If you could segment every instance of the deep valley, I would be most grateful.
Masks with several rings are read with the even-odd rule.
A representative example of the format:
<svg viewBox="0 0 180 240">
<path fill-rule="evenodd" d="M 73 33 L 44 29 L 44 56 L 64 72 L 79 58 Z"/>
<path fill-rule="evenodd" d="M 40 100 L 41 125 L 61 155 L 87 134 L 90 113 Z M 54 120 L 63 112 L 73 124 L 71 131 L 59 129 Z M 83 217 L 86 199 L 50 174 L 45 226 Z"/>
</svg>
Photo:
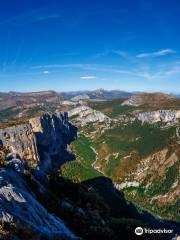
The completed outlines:
<svg viewBox="0 0 180 240">
<path fill-rule="evenodd" d="M 13 94 L 14 104 L 8 105 L 5 109 L 2 96 L 1 100 L 2 104 L 0 119 L 1 123 L 0 135 L 1 179 L 0 192 L 1 200 L 1 233 L 4 239 L 17 239 L 22 233 L 25 239 L 48 239 L 52 236 L 62 239 L 91 239 L 98 236 L 105 239 L 118 239 L 122 236 L 136 239 L 134 232 L 135 227 L 140 226 L 148 228 L 162 228 L 173 229 L 174 233 L 170 235 L 152 235 L 150 239 L 171 239 L 179 233 L 180 211 L 180 187 L 179 183 L 180 145 L 179 129 L 180 113 L 180 99 L 165 94 L 155 93 L 131 94 L 127 98 L 122 97 L 107 99 L 98 96 L 94 97 L 74 96 L 70 99 L 64 99 L 63 94 L 52 92 L 43 92 L 28 94 Z M 22 103 L 17 107 L 16 97 Z M 34 209 L 29 208 L 33 203 Z M 34 101 L 33 105 L 28 101 Z M 143 239 L 147 239 L 145 235 Z"/>
</svg>

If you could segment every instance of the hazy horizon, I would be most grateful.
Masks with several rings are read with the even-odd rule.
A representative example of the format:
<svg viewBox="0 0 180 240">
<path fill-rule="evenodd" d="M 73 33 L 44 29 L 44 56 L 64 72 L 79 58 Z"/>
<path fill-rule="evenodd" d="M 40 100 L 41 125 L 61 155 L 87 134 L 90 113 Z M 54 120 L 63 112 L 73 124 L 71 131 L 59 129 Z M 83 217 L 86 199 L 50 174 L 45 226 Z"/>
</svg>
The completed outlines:
<svg viewBox="0 0 180 240">
<path fill-rule="evenodd" d="M 33 93 L 40 92 L 53 91 L 58 93 L 62 93 L 79 92 L 88 92 L 101 90 L 108 91 L 120 91 L 130 93 L 162 93 L 172 95 L 179 95 L 180 93 L 180 92 L 175 92 L 177 91 L 172 92 L 158 91 L 128 91 L 121 89 L 109 89 L 101 88 L 98 88 L 94 89 L 90 89 L 92 90 L 86 89 L 73 90 L 63 91 L 58 91 L 55 89 L 44 89 L 43 91 L 43 89 L 28 91 L 17 91 L 13 90 L 7 91 L 0 91 L 0 93 L 12 93 L 10 92 L 19 93 Z"/>
</svg>

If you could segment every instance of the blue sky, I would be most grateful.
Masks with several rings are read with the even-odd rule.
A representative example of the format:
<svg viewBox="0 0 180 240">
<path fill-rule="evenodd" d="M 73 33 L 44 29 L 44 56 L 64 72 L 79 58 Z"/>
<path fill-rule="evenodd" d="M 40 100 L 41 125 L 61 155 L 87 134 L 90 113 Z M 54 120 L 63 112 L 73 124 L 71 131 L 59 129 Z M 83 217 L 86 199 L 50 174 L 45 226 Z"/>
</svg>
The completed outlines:
<svg viewBox="0 0 180 240">
<path fill-rule="evenodd" d="M 52 89 L 59 91 L 77 90 L 102 88 L 107 89 L 119 89 L 129 91 L 151 91 L 180 92 L 180 13 L 179 15 L 180 4 L 180 0 L 153 0 L 149 1 L 145 0 L 50 0 L 0 0 L 0 91 L 32 91 Z"/>
</svg>

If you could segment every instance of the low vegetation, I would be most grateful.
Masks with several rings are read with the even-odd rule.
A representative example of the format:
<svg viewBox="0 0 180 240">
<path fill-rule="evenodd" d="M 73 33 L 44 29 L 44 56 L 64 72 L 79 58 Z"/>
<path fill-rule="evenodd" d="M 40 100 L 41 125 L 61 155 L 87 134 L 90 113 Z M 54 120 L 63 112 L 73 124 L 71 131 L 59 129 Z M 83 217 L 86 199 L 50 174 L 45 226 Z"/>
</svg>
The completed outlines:
<svg viewBox="0 0 180 240">
<path fill-rule="evenodd" d="M 85 135 L 81 134 L 79 134 L 77 139 L 73 144 L 73 150 L 77 158 L 75 161 L 68 162 L 63 165 L 61 169 L 62 175 L 63 176 L 71 179 L 76 182 L 87 180 L 96 177 L 100 175 L 92 166 L 93 163 L 96 159 L 96 155 L 91 146 L 92 144 L 91 140 L 86 137 Z"/>
<path fill-rule="evenodd" d="M 96 139 L 93 145 L 96 150 L 98 154 L 98 162 L 99 164 L 107 175 L 115 177 L 123 166 L 127 168 L 127 170 L 131 166 L 130 161 L 128 164 L 129 159 L 132 159 L 132 165 L 135 165 L 136 160 L 140 159 L 141 157 L 145 157 L 161 149 L 169 143 L 173 139 L 175 132 L 175 128 L 170 128 L 163 130 L 157 125 L 142 124 L 138 121 L 124 125 L 119 126 L 106 130 L 100 137 Z M 125 156 L 130 156 L 127 160 L 121 161 Z M 124 167 L 122 171 L 127 171 Z M 107 161 L 103 160 L 107 158 Z"/>
<path fill-rule="evenodd" d="M 150 196 L 155 196 L 161 194 L 165 194 L 169 191 L 176 180 L 178 180 L 179 176 L 179 162 L 176 162 L 173 166 L 169 167 L 165 175 L 163 182 L 162 179 L 157 179 L 155 183 L 148 189 L 147 194 Z"/>
<path fill-rule="evenodd" d="M 137 109 L 137 107 L 129 106 L 123 106 L 121 105 L 124 100 L 125 99 L 116 99 L 114 100 L 99 101 L 89 102 L 88 105 L 92 108 L 102 112 L 108 116 L 112 118 L 118 117 L 119 115 L 123 114 L 127 114 Z"/>
<path fill-rule="evenodd" d="M 11 121 L 5 123 L 1 123 L 0 125 L 0 129 L 2 129 L 15 126 L 19 125 L 26 124 L 28 123 L 28 119 L 19 119 Z"/>
</svg>

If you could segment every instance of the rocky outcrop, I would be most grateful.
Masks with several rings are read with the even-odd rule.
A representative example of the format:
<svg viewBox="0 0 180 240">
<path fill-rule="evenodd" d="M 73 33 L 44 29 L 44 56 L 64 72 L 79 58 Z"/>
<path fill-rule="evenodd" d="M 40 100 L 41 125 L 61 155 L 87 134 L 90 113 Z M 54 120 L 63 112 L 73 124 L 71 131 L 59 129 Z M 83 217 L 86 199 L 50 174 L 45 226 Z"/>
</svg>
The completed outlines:
<svg viewBox="0 0 180 240">
<path fill-rule="evenodd" d="M 33 118 L 29 120 L 30 125 L 31 124 L 33 132 L 35 133 L 37 139 L 38 145 L 45 149 L 48 153 L 52 154 L 56 154 L 62 146 L 64 146 L 70 142 L 73 138 L 74 137 L 73 135 L 71 140 L 70 125 L 68 121 L 68 115 L 65 113 L 64 115 L 60 113 L 58 115 L 58 113 L 53 115 L 47 114 L 41 115 L 43 116 Z"/>
<path fill-rule="evenodd" d="M 32 167 L 36 167 L 38 164 L 40 159 L 39 156 L 37 148 L 37 142 L 32 128 L 30 124 L 24 124 L 20 125 L 14 126 L 8 128 L 2 129 L 0 129 L 0 145 L 5 147 L 9 149 L 10 151 L 11 152 L 18 153 L 22 159 L 23 158 Z"/>
<path fill-rule="evenodd" d="M 70 99 L 73 101 L 85 100 L 91 98 L 86 94 L 80 94 L 82 95 L 78 95 Z"/>
<path fill-rule="evenodd" d="M 16 231 L 20 231 L 26 228 L 30 235 L 31 232 L 33 237 L 28 239 L 64 239 L 77 239 L 77 237 L 67 228 L 62 220 L 54 215 L 48 212 L 37 200 L 33 192 L 31 192 L 25 181 L 22 176 L 23 172 L 23 162 L 20 158 L 18 159 L 14 158 L 13 159 L 14 155 L 12 155 L 7 158 L 9 159 L 6 168 L 0 168 L 0 224 L 16 224 Z M 40 190 L 43 194 L 44 189 L 40 184 Z M 20 239 L 24 239 L 23 235 Z M 16 238 L 17 240 L 20 238 Z"/>
<path fill-rule="evenodd" d="M 25 230 L 32 234 L 33 239 L 77 239 L 77 237 L 72 233 L 61 219 L 55 215 L 49 212 L 48 208 L 45 208 L 40 199 L 45 197 L 47 192 L 46 185 L 47 182 L 46 173 L 51 170 L 56 171 L 64 160 L 72 160 L 73 156 L 68 147 L 71 141 L 73 141 L 76 136 L 77 129 L 72 124 L 68 122 L 68 117 L 67 113 L 57 113 L 55 114 L 45 114 L 41 116 L 30 119 L 29 123 L 10 127 L 0 130 L 0 143 L 2 149 L 8 149 L 7 153 L 4 151 L 5 164 L 0 167 L 0 224 L 11 226 L 13 223 L 16 227 L 16 231 L 21 231 Z M 31 186 L 37 186 L 34 188 Z M 18 236 L 16 239 L 19 240 Z"/>
<path fill-rule="evenodd" d="M 53 158 L 56 156 L 54 163 L 59 167 L 58 163 L 59 164 L 65 160 L 72 160 L 73 157 L 69 150 L 68 145 L 76 138 L 76 134 L 77 130 L 72 124 L 68 122 L 68 117 L 67 113 L 58 113 L 54 114 L 45 114 L 41 116 L 30 119 L 28 124 L 18 125 L 4 129 L 0 129 L 0 145 L 7 148 L 12 152 L 17 154 L 28 163 L 28 165 L 34 168 L 38 166 L 43 170 L 47 170 L 53 167 Z"/>
<path fill-rule="evenodd" d="M 180 117 L 180 110 L 160 110 L 156 111 L 148 112 L 137 113 L 136 115 L 137 119 L 141 121 L 142 123 L 146 123 L 144 122 L 151 124 L 158 122 L 169 123 L 177 123 L 179 121 Z"/>
<path fill-rule="evenodd" d="M 76 123 L 82 126 L 84 126 L 89 123 L 110 123 L 111 121 L 111 119 L 104 114 L 99 111 L 94 110 L 91 108 L 87 106 L 81 106 L 76 108 L 75 108 L 69 111 L 69 117 L 74 118 Z"/>
<path fill-rule="evenodd" d="M 134 95 L 132 96 L 128 99 L 124 101 L 123 101 L 121 105 L 123 106 L 127 105 L 128 106 L 132 106 L 136 107 L 141 105 L 143 103 L 142 98 L 142 97 L 138 95 Z"/>
<path fill-rule="evenodd" d="M 45 114 L 41 116 L 30 119 L 29 122 L 35 135 L 37 140 L 37 144 L 41 160 L 41 166 L 40 166 L 43 170 L 47 170 L 53 167 L 59 167 L 60 164 L 67 160 L 71 160 L 74 158 L 70 151 L 68 146 L 76 137 L 77 132 L 77 128 L 68 121 L 68 117 L 67 113 L 61 114 L 63 113 L 57 113 L 55 114 Z"/>
<path fill-rule="evenodd" d="M 134 187 L 139 187 L 140 183 L 139 185 L 139 182 L 133 181 L 131 182 L 124 182 L 120 184 L 116 183 L 114 185 L 115 188 L 119 190 L 121 190 L 125 188 Z"/>
<path fill-rule="evenodd" d="M 76 106 L 78 103 L 72 101 L 64 100 L 66 101 L 62 101 L 61 104 L 67 106 Z"/>
</svg>

